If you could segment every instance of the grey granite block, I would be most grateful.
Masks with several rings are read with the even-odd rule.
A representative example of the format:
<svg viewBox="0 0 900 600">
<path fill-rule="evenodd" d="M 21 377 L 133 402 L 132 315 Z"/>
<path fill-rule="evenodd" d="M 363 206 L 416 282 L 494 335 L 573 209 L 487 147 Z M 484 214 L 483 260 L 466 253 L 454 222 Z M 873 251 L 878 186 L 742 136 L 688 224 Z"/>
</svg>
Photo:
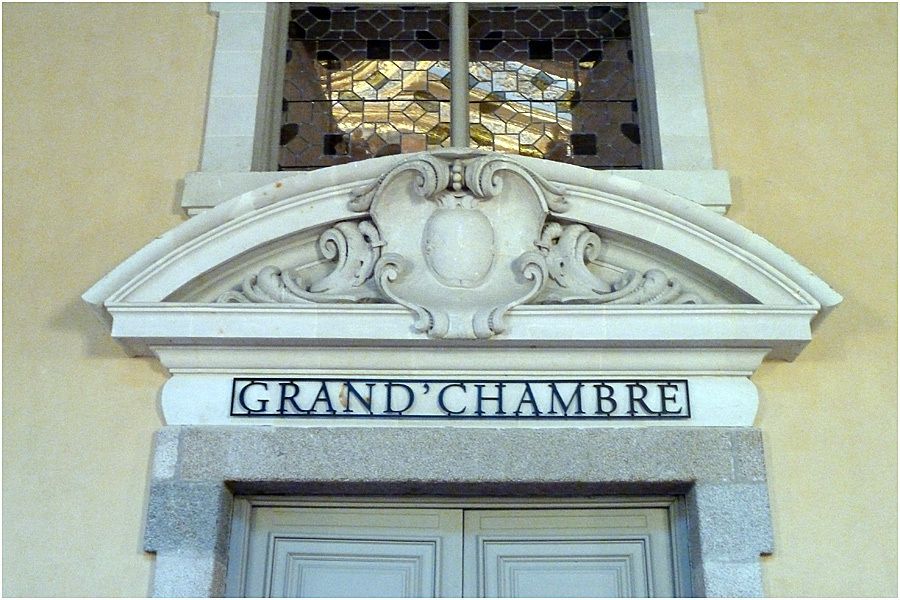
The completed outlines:
<svg viewBox="0 0 900 600">
<path fill-rule="evenodd" d="M 760 563 L 756 560 L 748 562 L 705 562 L 702 567 L 703 589 L 703 595 L 707 597 L 763 597 L 763 593 Z M 695 588 L 694 593 L 698 593 Z"/>
<path fill-rule="evenodd" d="M 224 559 L 230 530 L 233 496 L 222 482 L 187 482 L 162 480 L 151 482 L 145 536 L 145 549 L 150 552 L 156 552 L 177 550 L 210 551 Z"/>
<path fill-rule="evenodd" d="M 755 429 L 743 428 L 732 430 L 732 449 L 734 464 L 734 477 L 737 482 L 766 482 L 766 471 L 762 435 L 761 431 Z"/>
<path fill-rule="evenodd" d="M 158 480 L 175 478 L 177 472 L 177 465 L 179 453 L 179 446 L 180 426 L 166 426 L 157 431 L 155 435 L 155 439 L 152 469 L 152 478 Z"/>
<path fill-rule="evenodd" d="M 692 525 L 691 540 L 702 555 L 704 561 L 757 561 L 760 554 L 772 553 L 773 538 L 767 490 L 764 483 L 745 484 L 698 484 L 687 496 L 689 515 Z"/>
<path fill-rule="evenodd" d="M 468 482 L 491 481 L 566 482 L 589 481 L 628 482 L 656 482 L 729 481 L 732 476 L 731 440 L 727 429 L 634 428 L 624 429 L 554 428 L 539 429 L 441 428 L 426 427 L 316 428 L 205 427 L 184 429 L 181 439 L 180 477 L 187 480 L 210 481 L 421 481 Z"/>
</svg>

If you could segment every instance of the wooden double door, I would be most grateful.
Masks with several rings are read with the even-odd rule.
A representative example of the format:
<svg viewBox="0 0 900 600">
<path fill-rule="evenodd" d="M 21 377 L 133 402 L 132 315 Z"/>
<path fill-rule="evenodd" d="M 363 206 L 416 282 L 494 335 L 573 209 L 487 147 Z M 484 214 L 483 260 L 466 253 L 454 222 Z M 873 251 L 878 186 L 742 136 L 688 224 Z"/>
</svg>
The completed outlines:
<svg viewBox="0 0 900 600">
<path fill-rule="evenodd" d="M 583 503 L 574 507 L 488 503 L 412 505 L 384 502 L 344 505 L 259 499 L 242 501 L 237 508 L 233 529 L 228 588 L 229 596 L 288 597 L 667 597 L 689 594 L 685 573 L 685 553 L 680 540 L 675 503 L 665 501 L 599 506 Z"/>
</svg>

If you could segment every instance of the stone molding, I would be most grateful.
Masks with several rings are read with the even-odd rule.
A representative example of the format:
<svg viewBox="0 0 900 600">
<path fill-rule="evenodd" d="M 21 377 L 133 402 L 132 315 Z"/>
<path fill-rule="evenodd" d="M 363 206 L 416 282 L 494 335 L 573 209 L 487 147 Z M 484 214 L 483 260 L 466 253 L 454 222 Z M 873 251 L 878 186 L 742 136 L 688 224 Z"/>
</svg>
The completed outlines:
<svg viewBox="0 0 900 600">
<path fill-rule="evenodd" d="M 337 428 L 221 427 L 169 427 L 157 432 L 144 547 L 157 555 L 152 595 L 157 596 L 223 596 L 234 495 L 269 494 L 369 496 L 419 496 L 457 498 L 479 496 L 584 498 L 615 495 L 684 495 L 688 511 L 692 586 L 696 596 L 762 596 L 759 555 L 772 552 L 772 535 L 761 433 L 752 428 L 522 429 Z"/>
<path fill-rule="evenodd" d="M 201 173 L 238 173 L 245 178 L 252 171 L 264 171 L 277 163 L 277 140 L 281 117 L 280 110 L 284 73 L 283 56 L 287 38 L 288 3 L 238 2 L 212 2 L 209 11 L 217 16 L 217 28 L 200 165 Z"/>
<path fill-rule="evenodd" d="M 695 13 L 704 9 L 704 3 L 649 2 L 632 4 L 632 12 L 638 93 L 641 110 L 642 153 L 644 166 L 657 169 L 689 171 L 700 173 L 713 169 L 713 158 L 707 113 L 698 33 Z"/>
<path fill-rule="evenodd" d="M 173 229 L 128 259 L 83 295 L 132 355 L 156 355 L 173 375 L 162 396 L 167 423 L 221 423 L 228 416 L 205 414 L 199 407 L 219 396 L 229 376 L 298 375 L 289 354 L 305 355 L 321 372 L 326 349 L 354 359 L 349 371 L 366 378 L 385 372 L 433 379 L 452 371 L 453 376 L 475 378 L 516 371 L 548 376 L 546 356 L 561 351 L 569 362 L 556 368 L 586 377 L 693 377 L 691 401 L 713 412 L 691 414 L 692 425 L 752 425 L 758 396 L 747 380 L 764 357 L 792 360 L 809 341 L 814 327 L 840 300 L 840 296 L 781 251 L 736 224 L 679 197 L 645 185 L 569 165 L 474 151 L 442 151 L 370 160 L 321 170 L 304 177 L 289 177 L 240 196 Z M 429 355 L 457 349 L 475 362 L 467 369 L 419 367 Z M 513 362 L 487 369 L 497 355 Z"/>
<path fill-rule="evenodd" d="M 622 178 L 663 190 L 693 202 L 715 213 L 725 215 L 731 204 L 731 185 L 728 172 L 721 170 L 708 170 L 698 171 L 667 169 L 614 170 L 595 171 L 599 176 Z M 182 207 L 190 217 L 196 216 L 233 198 L 284 179 L 289 174 L 283 171 L 256 171 L 252 172 L 191 172 L 185 176 L 181 202 Z"/>
</svg>

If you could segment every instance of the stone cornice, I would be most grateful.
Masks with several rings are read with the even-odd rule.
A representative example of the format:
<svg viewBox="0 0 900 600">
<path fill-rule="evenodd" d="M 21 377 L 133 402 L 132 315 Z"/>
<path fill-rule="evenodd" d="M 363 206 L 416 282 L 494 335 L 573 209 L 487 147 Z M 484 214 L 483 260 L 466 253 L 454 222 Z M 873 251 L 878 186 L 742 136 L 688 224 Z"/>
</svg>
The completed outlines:
<svg viewBox="0 0 900 600">
<path fill-rule="evenodd" d="M 114 304 L 107 308 L 114 317 L 113 336 L 126 342 L 131 354 L 148 355 L 150 345 L 161 345 L 169 341 L 184 345 L 241 347 L 246 346 L 274 346 L 323 347 L 346 346 L 375 347 L 380 345 L 440 348 L 463 347 L 484 349 L 536 345 L 540 347 L 745 348 L 767 349 L 773 358 L 792 360 L 811 338 L 810 321 L 816 311 L 810 307 L 745 305 L 725 306 L 663 306 L 647 307 L 617 306 L 597 307 L 554 305 L 516 307 L 508 315 L 508 333 L 486 340 L 435 340 L 414 331 L 410 326 L 408 310 L 396 305 L 242 305 L 158 303 Z"/>
</svg>

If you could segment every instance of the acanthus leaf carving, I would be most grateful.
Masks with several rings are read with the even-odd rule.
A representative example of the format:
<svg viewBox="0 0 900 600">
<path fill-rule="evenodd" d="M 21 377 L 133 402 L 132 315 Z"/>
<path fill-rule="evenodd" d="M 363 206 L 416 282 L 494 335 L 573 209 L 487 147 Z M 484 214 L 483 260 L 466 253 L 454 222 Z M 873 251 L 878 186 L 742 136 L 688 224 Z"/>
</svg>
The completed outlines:
<svg viewBox="0 0 900 600">
<path fill-rule="evenodd" d="M 335 268 L 323 278 L 307 285 L 296 268 L 284 271 L 274 266 L 266 266 L 257 273 L 249 275 L 243 280 L 240 291 L 232 290 L 219 296 L 216 302 L 290 303 L 355 302 L 380 300 L 381 296 L 372 279 L 374 268 L 384 244 L 376 227 L 371 221 L 341 222 L 328 229 L 319 237 L 318 246 L 323 257 L 336 263 Z"/>
<path fill-rule="evenodd" d="M 618 280 L 610 282 L 592 273 L 587 265 L 597 259 L 600 254 L 602 243 L 600 236 L 579 224 L 564 225 L 554 222 L 546 224 L 538 245 L 547 260 L 550 282 L 543 301 L 553 303 L 629 304 L 675 304 L 702 303 L 701 298 L 696 294 L 684 291 L 681 284 L 658 269 L 651 269 L 642 274 L 627 270 Z"/>
<path fill-rule="evenodd" d="M 617 280 L 607 280 L 593 273 L 588 266 L 599 258 L 603 242 L 599 235 L 583 225 L 546 221 L 551 212 L 562 213 L 568 208 L 564 189 L 500 154 L 450 150 L 416 155 L 394 167 L 369 185 L 354 191 L 349 206 L 352 210 L 365 213 L 369 220 L 339 222 L 322 234 L 317 242 L 320 254 L 335 265 L 332 272 L 308 284 L 301 275 L 299 267 L 283 271 L 271 265 L 245 278 L 240 288 L 219 295 L 218 302 L 287 303 L 382 302 L 401 304 L 414 314 L 413 330 L 433 338 L 486 339 L 505 332 L 505 315 L 517 305 L 532 303 L 641 304 L 698 303 L 702 300 L 656 268 L 642 273 L 627 270 Z"/>
</svg>

